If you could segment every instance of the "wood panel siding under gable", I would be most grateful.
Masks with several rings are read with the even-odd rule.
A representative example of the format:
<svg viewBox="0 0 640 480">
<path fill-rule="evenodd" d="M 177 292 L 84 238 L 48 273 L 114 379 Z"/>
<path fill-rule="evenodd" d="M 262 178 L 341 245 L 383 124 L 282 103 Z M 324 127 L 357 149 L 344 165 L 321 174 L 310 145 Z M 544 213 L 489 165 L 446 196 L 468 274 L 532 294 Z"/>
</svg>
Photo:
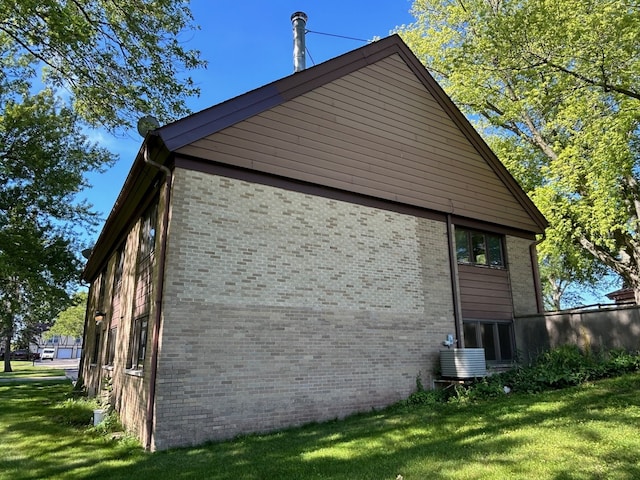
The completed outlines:
<svg viewBox="0 0 640 480">
<path fill-rule="evenodd" d="M 504 269 L 500 269 L 459 264 L 458 268 L 462 315 L 463 319 L 490 320 L 511 320 L 513 316 L 512 296 L 510 287 L 508 271 Z"/>
<path fill-rule="evenodd" d="M 399 55 L 395 54 L 349 74 L 179 149 L 177 153 L 357 193 L 529 231 L 539 228 L 527 212 L 410 69 Z"/>
</svg>

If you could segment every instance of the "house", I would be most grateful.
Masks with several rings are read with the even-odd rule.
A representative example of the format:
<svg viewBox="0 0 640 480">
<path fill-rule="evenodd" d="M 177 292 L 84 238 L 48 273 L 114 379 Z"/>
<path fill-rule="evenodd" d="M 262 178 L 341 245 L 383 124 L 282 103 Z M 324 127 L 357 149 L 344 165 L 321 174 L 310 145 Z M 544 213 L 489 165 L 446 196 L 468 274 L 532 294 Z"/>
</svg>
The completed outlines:
<svg viewBox="0 0 640 480">
<path fill-rule="evenodd" d="M 148 133 L 87 263 L 83 277 L 91 284 L 81 373 L 89 393 L 97 395 L 108 382 L 112 401 L 126 427 L 137 434 L 147 448 L 157 450 L 335 418 L 393 403 L 413 392 L 418 374 L 428 386 L 444 342 L 450 334 L 458 346 L 484 346 L 488 362 L 510 361 L 514 356 L 513 317 L 540 311 L 534 237 L 547 227 L 543 217 L 477 133 L 399 37 L 394 35 L 287 77 Z"/>
<path fill-rule="evenodd" d="M 606 294 L 607 298 L 615 302 L 615 304 L 635 304 L 635 296 L 633 288 L 624 287 L 622 288 L 617 290 Z"/>
<path fill-rule="evenodd" d="M 46 338 L 42 334 L 35 339 L 38 353 L 42 354 L 44 349 L 55 349 L 54 358 L 65 359 L 77 359 L 81 357 L 82 349 L 82 338 L 62 335 L 56 335 Z"/>
</svg>

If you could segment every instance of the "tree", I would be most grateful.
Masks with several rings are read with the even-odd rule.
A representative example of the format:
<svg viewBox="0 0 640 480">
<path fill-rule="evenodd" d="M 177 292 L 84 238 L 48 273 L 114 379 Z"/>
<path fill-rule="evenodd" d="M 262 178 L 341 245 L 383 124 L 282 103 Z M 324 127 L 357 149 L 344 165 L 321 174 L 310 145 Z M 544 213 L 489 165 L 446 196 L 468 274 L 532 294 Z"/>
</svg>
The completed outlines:
<svg viewBox="0 0 640 480">
<path fill-rule="evenodd" d="M 52 319 L 69 304 L 69 296 L 77 287 L 81 270 L 81 263 L 75 254 L 81 247 L 76 239 L 78 229 L 91 225 L 95 218 L 87 204 L 76 200 L 77 193 L 87 184 L 82 174 L 88 171 L 98 169 L 112 161 L 112 156 L 106 151 L 89 142 L 79 129 L 77 116 L 69 107 L 59 106 L 51 92 L 46 90 L 32 96 L 25 92 L 19 102 L 0 94 L 0 109 L 3 113 L 0 123 L 0 330 L 5 346 L 5 371 L 11 371 L 9 356 L 11 341 L 17 329 Z"/>
<path fill-rule="evenodd" d="M 132 126 L 142 114 L 153 114 L 162 122 L 173 120 L 187 113 L 185 99 L 200 92 L 186 72 L 206 65 L 198 58 L 199 52 L 185 49 L 180 42 L 180 37 L 195 29 L 187 0 L 20 0 L 0 0 L 0 60 L 4 77 L 16 76 L 32 81 L 42 72 L 42 82 L 55 89 L 69 90 L 74 109 L 79 116 L 93 126 L 100 125 L 112 131 Z"/>
<path fill-rule="evenodd" d="M 152 114 L 162 122 L 168 122 L 187 113 L 185 99 L 199 92 L 186 72 L 204 66 L 196 51 L 184 49 L 179 38 L 194 28 L 187 0 L 24 0 L 18 1 L 0 0 L 0 335 L 5 345 L 5 371 L 10 371 L 9 353 L 11 342 L 18 330 L 29 333 L 35 325 L 40 329 L 71 303 L 70 294 L 77 289 L 81 264 L 76 255 L 81 249 L 78 235 L 94 225 L 95 216 L 86 202 L 78 201 L 77 196 L 86 186 L 85 173 L 107 167 L 114 159 L 112 155 L 88 141 L 81 128 L 101 126 L 114 133 L 132 126 L 141 115 Z"/>
<path fill-rule="evenodd" d="M 48 339 L 54 336 L 78 338 L 82 337 L 84 329 L 84 322 L 88 296 L 87 292 L 82 291 L 77 293 L 73 296 L 72 305 L 60 313 L 55 320 L 53 326 L 43 335 Z"/>
<path fill-rule="evenodd" d="M 472 120 L 549 221 L 550 226 L 540 247 L 542 266 L 554 266 L 549 272 L 562 276 L 561 280 L 593 283 L 607 270 L 615 272 L 635 291 L 636 301 L 640 302 L 640 196 L 639 179 L 640 65 L 640 3 L 636 1 L 609 0 L 417 0 L 412 4 L 416 23 L 400 28 L 401 35 L 443 85 L 446 91 Z"/>
</svg>

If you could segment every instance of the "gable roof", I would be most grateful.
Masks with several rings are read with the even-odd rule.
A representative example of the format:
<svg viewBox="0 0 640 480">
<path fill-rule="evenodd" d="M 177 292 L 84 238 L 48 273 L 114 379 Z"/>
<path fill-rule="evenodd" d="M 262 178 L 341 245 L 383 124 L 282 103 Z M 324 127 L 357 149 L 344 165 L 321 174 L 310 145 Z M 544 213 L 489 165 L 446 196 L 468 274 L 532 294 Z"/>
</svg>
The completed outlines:
<svg viewBox="0 0 640 480">
<path fill-rule="evenodd" d="M 425 130 L 441 129 L 432 135 L 436 143 L 448 143 L 456 148 L 473 149 L 473 155 L 465 151 L 466 160 L 457 164 L 451 153 L 441 155 L 424 151 L 414 153 L 415 162 L 402 163 L 396 188 L 388 191 L 371 186 L 378 180 L 374 178 L 362 179 L 370 188 L 359 185 L 357 177 L 345 182 L 319 175 L 315 181 L 327 186 L 467 217 L 537 233 L 542 233 L 548 224 L 534 204 L 464 116 L 397 34 L 392 35 L 314 67 L 292 75 L 158 129 L 158 134 L 169 151 L 200 157 L 207 157 L 205 142 L 217 142 L 216 133 L 267 114 L 279 107 L 284 110 L 287 104 L 312 95 L 315 91 L 361 72 L 374 69 L 376 64 L 384 65 L 384 69 L 397 71 L 405 78 L 400 78 L 397 85 L 388 84 L 389 76 L 380 81 L 378 96 L 392 89 L 408 89 L 415 88 L 411 81 L 419 83 L 425 95 L 410 99 L 408 104 L 397 108 L 410 107 L 411 102 L 421 103 L 420 115 L 440 116 L 430 123 L 424 121 L 416 126 Z M 274 174 L 295 178 L 295 173 L 286 162 L 269 167 L 268 162 L 252 162 L 250 168 Z M 456 170 L 457 179 L 442 178 L 427 167 L 429 163 L 444 172 L 443 167 Z M 359 111 L 352 109 L 350 113 L 364 122 L 376 116 L 376 111 L 363 109 Z M 423 184 L 412 182 L 402 184 L 402 177 L 421 175 L 431 178 Z M 354 95 L 374 79 L 370 76 L 348 90 L 346 95 Z M 484 215 L 481 206 L 487 201 L 481 189 L 494 195 L 494 207 L 488 205 Z M 299 111 L 312 112 L 318 104 L 310 100 L 305 107 L 297 107 Z M 459 189 L 452 185 L 440 194 L 435 191 L 444 183 L 459 183 Z M 422 190 L 422 194 L 403 195 L 402 188 Z M 477 190 L 467 189 L 471 194 L 465 195 L 465 183 L 477 183 Z M 394 147 L 400 153 L 408 141 L 400 139 Z M 223 156 L 217 152 L 208 156 L 211 161 L 220 161 Z M 324 169 L 326 160 L 318 157 L 316 167 Z M 296 179 L 314 182 L 313 176 L 301 175 Z M 372 169 L 365 160 L 358 165 L 361 170 Z M 334 89 L 328 96 L 337 99 L 342 94 Z M 348 163 L 350 159 L 334 157 L 335 162 Z M 398 102 L 397 97 L 390 96 L 385 102 Z M 225 158 L 222 163 L 235 163 L 233 158 Z M 340 112 L 325 110 L 331 115 L 340 116 Z M 452 132 L 461 134 L 459 138 L 451 138 Z M 354 131 L 350 138 L 355 139 L 359 133 Z M 417 130 L 414 135 L 429 135 Z M 433 149 L 434 145 L 427 145 L 424 150 Z M 387 126 L 387 131 L 393 132 L 393 126 Z M 237 166 L 246 167 L 246 163 L 239 162 Z M 349 102 L 348 98 L 333 101 Z M 385 125 L 379 125 L 380 132 L 385 129 Z M 385 168 L 380 157 L 380 169 Z M 287 125 L 290 132 L 295 125 Z M 301 123 L 299 117 L 292 123 Z M 491 184 L 495 178 L 500 184 Z M 293 115 L 288 111 L 284 117 Z M 406 170 L 416 169 L 415 173 Z"/>
<path fill-rule="evenodd" d="M 147 187 L 158 172 L 144 164 L 143 153 L 147 148 L 156 162 L 169 164 L 174 156 L 184 156 L 201 161 L 245 169 L 443 213 L 451 213 L 458 218 L 476 220 L 531 233 L 542 233 L 547 225 L 546 220 L 497 157 L 399 36 L 393 35 L 331 60 L 281 79 L 157 129 L 146 138 L 97 244 L 112 243 L 125 226 L 117 219 L 120 211 L 132 213 L 132 197 L 139 201 L 145 178 Z M 119 223 L 119 227 L 107 234 L 107 230 Z"/>
</svg>

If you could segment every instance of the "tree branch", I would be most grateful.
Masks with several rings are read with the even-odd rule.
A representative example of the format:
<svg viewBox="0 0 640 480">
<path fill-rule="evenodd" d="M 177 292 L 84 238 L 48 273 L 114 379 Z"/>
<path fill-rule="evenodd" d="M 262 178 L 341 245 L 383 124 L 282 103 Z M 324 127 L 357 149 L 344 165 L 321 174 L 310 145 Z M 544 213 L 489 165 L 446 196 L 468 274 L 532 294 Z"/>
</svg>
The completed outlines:
<svg viewBox="0 0 640 480">
<path fill-rule="evenodd" d="M 628 264 L 621 260 L 619 260 L 614 257 L 608 252 L 594 244 L 582 235 L 579 239 L 579 244 L 596 258 L 615 271 L 624 278 L 629 278 L 633 275 L 633 271 Z"/>
<path fill-rule="evenodd" d="M 635 99 L 640 100 L 640 93 L 624 88 L 621 86 L 611 84 L 606 81 L 606 74 L 603 68 L 603 81 L 596 80 L 562 66 L 540 56 L 532 52 L 529 52 L 534 56 L 539 59 L 541 63 L 556 70 L 576 78 L 585 83 L 602 88 L 604 92 L 608 92 L 613 91 Z"/>
</svg>

